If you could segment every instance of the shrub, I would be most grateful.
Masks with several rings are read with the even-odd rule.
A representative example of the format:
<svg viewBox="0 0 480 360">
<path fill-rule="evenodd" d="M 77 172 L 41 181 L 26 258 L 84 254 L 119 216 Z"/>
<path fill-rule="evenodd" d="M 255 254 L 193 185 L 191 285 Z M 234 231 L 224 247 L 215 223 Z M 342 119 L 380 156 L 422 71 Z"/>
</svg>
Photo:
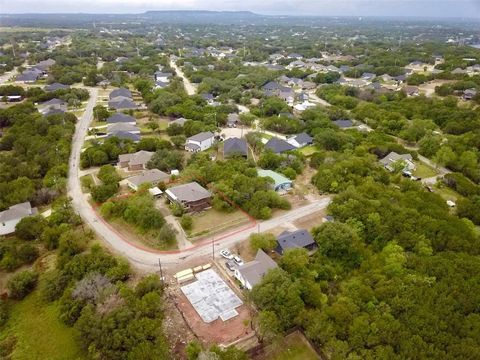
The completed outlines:
<svg viewBox="0 0 480 360">
<path fill-rule="evenodd" d="M 174 229 L 173 229 L 171 225 L 168 224 L 164 224 L 161 229 L 159 235 L 159 240 L 164 243 L 166 244 L 170 244 L 176 241 L 176 234 Z"/>
<path fill-rule="evenodd" d="M 38 277 L 36 273 L 32 271 L 27 270 L 18 273 L 11 277 L 8 282 L 7 287 L 9 291 L 10 297 L 17 299 L 22 299 L 30 293 L 35 287 L 37 283 Z"/>
<path fill-rule="evenodd" d="M 16 234 L 20 239 L 27 240 L 35 240 L 39 238 L 43 231 L 46 225 L 46 220 L 40 215 L 32 216 L 23 218 L 16 226 Z"/>
<path fill-rule="evenodd" d="M 189 215 L 184 214 L 181 218 L 180 223 L 183 229 L 187 231 L 190 231 L 192 228 L 193 224 L 193 220 L 191 216 Z"/>
</svg>

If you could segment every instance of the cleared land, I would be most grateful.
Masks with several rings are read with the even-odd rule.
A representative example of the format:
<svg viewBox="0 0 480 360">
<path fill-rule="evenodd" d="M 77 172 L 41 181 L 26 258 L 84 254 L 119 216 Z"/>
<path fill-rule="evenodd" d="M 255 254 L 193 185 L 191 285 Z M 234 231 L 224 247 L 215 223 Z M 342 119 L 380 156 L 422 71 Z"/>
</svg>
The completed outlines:
<svg viewBox="0 0 480 360">
<path fill-rule="evenodd" d="M 222 232 L 231 227 L 242 225 L 249 221 L 247 215 L 240 211 L 236 211 L 231 213 L 221 212 L 214 209 L 209 209 L 209 210 L 193 216 L 193 226 L 191 234 L 191 237 L 194 237 L 208 234 Z"/>
<path fill-rule="evenodd" d="M 255 360 L 316 360 L 321 359 L 320 357 L 310 345 L 303 335 L 299 332 L 294 332 L 283 339 L 280 344 L 276 344 L 266 348 L 263 354 L 254 357 Z"/>
</svg>

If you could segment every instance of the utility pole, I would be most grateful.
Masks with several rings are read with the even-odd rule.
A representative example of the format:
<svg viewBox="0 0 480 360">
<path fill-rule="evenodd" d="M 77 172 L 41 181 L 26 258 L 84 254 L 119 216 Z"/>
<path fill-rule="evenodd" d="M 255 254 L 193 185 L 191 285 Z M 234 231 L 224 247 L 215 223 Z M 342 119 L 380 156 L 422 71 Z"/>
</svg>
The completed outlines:
<svg viewBox="0 0 480 360">
<path fill-rule="evenodd" d="M 159 269 L 160 275 L 161 284 L 164 285 L 163 272 L 161 261 L 161 260 L 162 259 L 158 258 Z"/>
</svg>

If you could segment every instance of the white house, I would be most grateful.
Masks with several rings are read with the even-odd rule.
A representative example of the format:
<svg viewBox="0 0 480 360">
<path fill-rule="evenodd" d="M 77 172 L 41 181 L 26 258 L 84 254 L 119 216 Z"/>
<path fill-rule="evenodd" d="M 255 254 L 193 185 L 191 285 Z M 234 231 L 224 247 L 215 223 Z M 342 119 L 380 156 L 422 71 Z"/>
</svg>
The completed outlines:
<svg viewBox="0 0 480 360">
<path fill-rule="evenodd" d="M 5 235 L 10 234 L 15 232 L 15 227 L 23 218 L 37 214 L 37 208 L 32 208 L 30 202 L 26 202 L 11 206 L 10 208 L 4 211 L 0 212 L 0 235 Z"/>
<path fill-rule="evenodd" d="M 264 275 L 270 270 L 278 267 L 276 263 L 266 254 L 262 250 L 258 250 L 256 256 L 254 260 L 236 268 L 234 272 L 235 277 L 246 289 L 251 290 L 256 284 L 260 283 Z"/>
<path fill-rule="evenodd" d="M 195 135 L 187 139 L 185 147 L 186 150 L 192 152 L 196 152 L 203 151 L 209 148 L 213 145 L 214 141 L 214 134 L 210 132 L 202 132 L 200 133 Z"/>
</svg>

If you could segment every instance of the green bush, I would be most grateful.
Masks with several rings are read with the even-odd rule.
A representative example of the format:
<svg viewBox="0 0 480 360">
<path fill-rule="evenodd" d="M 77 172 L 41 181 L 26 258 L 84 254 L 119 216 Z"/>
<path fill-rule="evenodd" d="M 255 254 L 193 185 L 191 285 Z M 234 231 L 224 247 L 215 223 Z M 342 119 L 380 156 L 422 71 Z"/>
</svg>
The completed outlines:
<svg viewBox="0 0 480 360">
<path fill-rule="evenodd" d="M 193 222 L 192 216 L 185 214 L 181 217 L 180 223 L 182 227 L 184 230 L 188 231 L 192 230 Z"/>
<path fill-rule="evenodd" d="M 22 299 L 26 296 L 32 291 L 33 291 L 37 283 L 38 276 L 34 271 L 25 270 L 14 275 L 10 278 L 7 284 L 7 289 L 8 287 L 10 297 L 16 299 Z"/>
</svg>

